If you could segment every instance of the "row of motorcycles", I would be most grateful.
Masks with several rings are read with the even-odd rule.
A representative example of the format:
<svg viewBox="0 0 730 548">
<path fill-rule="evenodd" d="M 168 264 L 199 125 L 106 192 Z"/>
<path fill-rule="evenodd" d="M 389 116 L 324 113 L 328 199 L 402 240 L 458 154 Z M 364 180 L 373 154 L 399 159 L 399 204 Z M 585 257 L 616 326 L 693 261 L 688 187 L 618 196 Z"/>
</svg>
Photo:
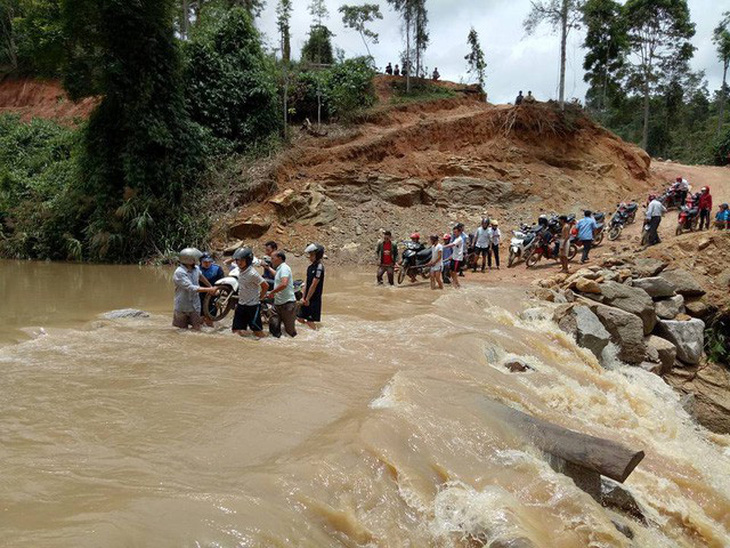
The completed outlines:
<svg viewBox="0 0 730 548">
<path fill-rule="evenodd" d="M 536 225 L 530 225 L 522 224 L 518 230 L 514 230 L 510 243 L 508 262 L 508 267 L 512 267 L 523 258 L 528 269 L 534 266 L 543 258 L 559 260 L 559 245 L 560 223 L 558 215 L 550 217 L 542 216 Z M 606 232 L 609 240 L 613 241 L 617 239 L 625 226 L 634 222 L 638 208 L 638 203 L 620 203 L 609 221 L 607 231 L 605 213 L 597 213 L 593 215 L 598 227 L 594 236 L 593 245 L 597 246 L 602 243 Z M 582 246 L 582 241 L 577 238 L 577 230 L 574 226 L 571 232 L 571 239 L 568 251 L 568 259 L 573 260 Z M 568 215 L 568 222 L 575 222 L 575 215 Z"/>
</svg>

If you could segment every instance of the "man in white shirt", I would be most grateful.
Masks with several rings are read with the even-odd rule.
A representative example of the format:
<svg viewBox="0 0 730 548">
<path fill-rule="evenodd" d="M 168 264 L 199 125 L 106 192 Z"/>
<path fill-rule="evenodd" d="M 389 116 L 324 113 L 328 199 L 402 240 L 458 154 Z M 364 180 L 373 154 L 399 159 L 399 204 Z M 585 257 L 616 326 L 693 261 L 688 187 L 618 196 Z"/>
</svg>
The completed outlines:
<svg viewBox="0 0 730 548">
<path fill-rule="evenodd" d="M 480 256 L 482 259 L 481 272 L 485 272 L 487 264 L 487 257 L 489 256 L 491 245 L 490 231 L 489 224 L 489 219 L 483 218 L 479 227 L 477 228 L 475 236 L 476 241 L 475 248 L 476 257 L 474 261 L 473 272 L 476 272 Z"/>
<path fill-rule="evenodd" d="M 667 211 L 663 204 L 659 201 L 655 195 L 649 195 L 649 204 L 646 211 L 646 220 L 649 226 L 648 231 L 648 245 L 651 246 L 660 243 L 661 241 L 658 235 L 658 229 L 662 219 L 662 215 Z"/>
<path fill-rule="evenodd" d="M 495 263 L 496 269 L 500 270 L 499 248 L 501 241 L 501 230 L 500 232 L 498 221 L 492 220 L 488 233 L 490 244 L 488 255 L 488 265 L 490 270 L 492 267 L 492 254 L 494 254 Z"/>
<path fill-rule="evenodd" d="M 455 288 L 460 288 L 460 284 L 458 279 L 462 262 L 463 262 L 465 254 L 466 240 L 463 233 L 463 225 L 460 223 L 454 227 L 453 231 L 454 237 L 452 238 L 452 242 L 444 246 L 446 248 L 453 248 L 452 263 L 451 273 L 453 273 L 452 282 Z"/>
<path fill-rule="evenodd" d="M 265 337 L 261 315 L 261 302 L 269 289 L 268 283 L 264 279 L 255 269 L 253 265 L 254 254 L 250 248 L 239 248 L 233 256 L 240 270 L 239 277 L 239 289 L 238 302 L 235 312 L 231 331 L 241 336 L 245 335 L 249 327 L 257 339 Z"/>
<path fill-rule="evenodd" d="M 442 263 L 443 261 L 443 245 L 439 243 L 439 235 L 431 235 L 430 238 L 432 254 L 431 256 L 431 260 L 428 265 L 430 268 L 430 281 L 431 289 L 434 290 L 438 287 L 438 289 L 443 289 L 442 271 L 443 267 Z"/>
</svg>

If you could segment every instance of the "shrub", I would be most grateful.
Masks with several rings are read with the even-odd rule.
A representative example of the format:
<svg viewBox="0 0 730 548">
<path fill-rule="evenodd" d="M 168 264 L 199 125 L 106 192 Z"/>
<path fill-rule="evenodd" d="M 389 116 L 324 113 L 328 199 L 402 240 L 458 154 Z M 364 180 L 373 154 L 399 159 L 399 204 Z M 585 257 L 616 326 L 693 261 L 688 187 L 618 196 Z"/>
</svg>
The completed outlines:
<svg viewBox="0 0 730 548">
<path fill-rule="evenodd" d="M 716 141 L 713 147 L 713 158 L 715 165 L 722 166 L 730 164 L 730 127 Z"/>
</svg>

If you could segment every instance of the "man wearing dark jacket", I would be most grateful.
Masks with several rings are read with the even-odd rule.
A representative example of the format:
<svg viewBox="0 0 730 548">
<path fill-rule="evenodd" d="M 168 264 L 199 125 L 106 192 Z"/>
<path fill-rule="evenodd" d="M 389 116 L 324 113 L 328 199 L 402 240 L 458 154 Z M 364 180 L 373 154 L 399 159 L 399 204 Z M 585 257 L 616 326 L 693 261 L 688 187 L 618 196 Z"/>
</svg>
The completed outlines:
<svg viewBox="0 0 730 548">
<path fill-rule="evenodd" d="M 710 226 L 710 219 L 712 208 L 712 198 L 709 187 L 705 185 L 701 190 L 698 206 L 699 207 L 700 221 L 699 229 L 701 230 L 705 228 L 709 230 Z"/>
<path fill-rule="evenodd" d="M 387 230 L 383 234 L 383 240 L 377 244 L 376 252 L 379 263 L 377 275 L 377 281 L 378 285 L 383 285 L 383 275 L 387 273 L 389 285 L 394 285 L 394 270 L 398 255 L 397 244 L 391 240 L 391 231 Z"/>
</svg>

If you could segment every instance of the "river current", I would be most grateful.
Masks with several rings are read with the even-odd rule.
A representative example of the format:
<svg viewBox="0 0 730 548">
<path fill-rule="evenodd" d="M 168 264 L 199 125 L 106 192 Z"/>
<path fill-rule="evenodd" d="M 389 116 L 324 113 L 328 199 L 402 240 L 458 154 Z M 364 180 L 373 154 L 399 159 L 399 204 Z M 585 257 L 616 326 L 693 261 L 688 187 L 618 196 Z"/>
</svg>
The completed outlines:
<svg viewBox="0 0 730 548">
<path fill-rule="evenodd" d="M 607 370 L 534 309 L 524 290 L 469 283 L 462 291 L 431 292 L 425 284 L 395 289 L 375 287 L 372 273 L 327 270 L 323 328 L 316 332 L 301 328 L 297 339 L 240 340 L 229 332 L 230 319 L 206 333 L 181 333 L 169 326 L 172 305 L 171 268 L 0 262 L 0 545 L 18 547 L 125 547 L 129 546 L 260 547 L 476 547 L 523 537 L 539 547 L 730 547 L 730 437 L 714 435 L 697 425 L 683 410 L 680 398 L 658 376 L 618 363 Z M 490 411 L 489 401 L 497 401 L 559 425 L 646 451 L 646 456 L 624 485 L 644 509 L 645 524 L 603 507 L 548 465 L 546 456 Z M 103 320 L 101 312 L 129 307 L 147 310 L 149 318 Z M 533 370 L 512 374 L 502 365 L 518 358 Z M 612 520 L 630 526 L 633 541 L 617 530 Z"/>
</svg>

